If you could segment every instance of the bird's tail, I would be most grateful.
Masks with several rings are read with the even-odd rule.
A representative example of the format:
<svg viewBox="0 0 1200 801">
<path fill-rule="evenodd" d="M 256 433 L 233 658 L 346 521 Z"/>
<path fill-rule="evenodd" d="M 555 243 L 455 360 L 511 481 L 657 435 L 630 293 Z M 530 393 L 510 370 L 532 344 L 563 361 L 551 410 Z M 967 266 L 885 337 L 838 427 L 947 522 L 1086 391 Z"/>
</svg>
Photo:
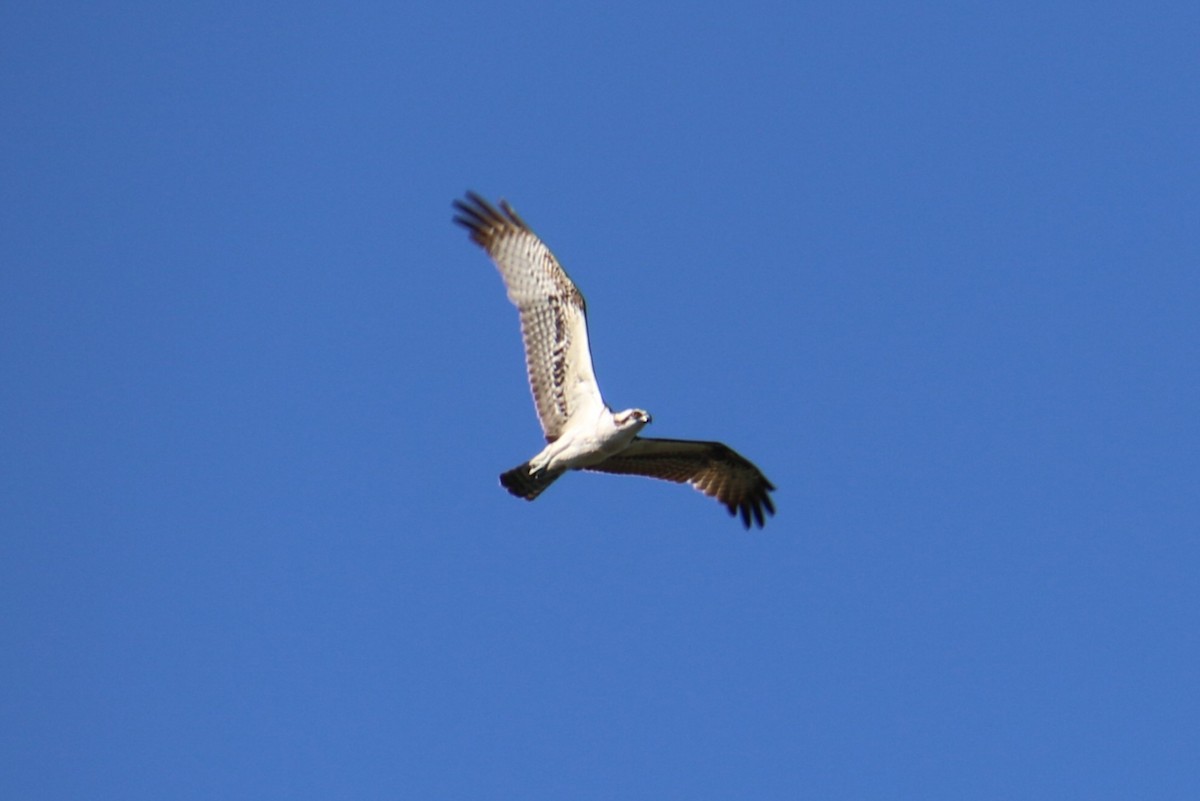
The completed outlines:
<svg viewBox="0 0 1200 801">
<path fill-rule="evenodd" d="M 529 461 L 500 475 L 500 482 L 505 489 L 515 496 L 531 501 L 537 497 L 556 480 L 563 474 L 564 470 L 542 470 L 531 474 Z"/>
</svg>

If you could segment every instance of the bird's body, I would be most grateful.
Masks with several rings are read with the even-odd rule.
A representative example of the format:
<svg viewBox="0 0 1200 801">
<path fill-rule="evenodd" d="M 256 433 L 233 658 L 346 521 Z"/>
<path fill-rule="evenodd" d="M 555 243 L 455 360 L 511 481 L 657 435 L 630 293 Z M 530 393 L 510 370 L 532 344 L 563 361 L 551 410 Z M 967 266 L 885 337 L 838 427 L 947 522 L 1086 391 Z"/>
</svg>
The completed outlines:
<svg viewBox="0 0 1200 801">
<path fill-rule="evenodd" d="M 454 204 L 460 214 L 454 218 L 493 259 L 505 283 L 509 299 L 519 310 L 529 378 L 537 412 L 548 444 L 535 457 L 501 475 L 501 484 L 513 494 L 531 501 L 566 471 L 579 470 L 634 474 L 689 484 L 724 503 L 731 514 L 739 512 L 745 526 L 764 524 L 764 512 L 775 513 L 769 492 L 775 488 L 755 466 L 721 443 L 643 438 L 637 434 L 652 420 L 648 412 L 637 408 L 615 413 L 603 402 L 593 371 L 588 340 L 585 300 L 547 247 L 506 202 L 501 201 L 499 211 L 473 192 Z"/>
<path fill-rule="evenodd" d="M 631 410 L 619 416 L 605 406 L 593 419 L 572 420 L 572 424 L 563 430 L 562 434 L 528 462 L 532 471 L 578 469 L 594 466 L 627 448 L 644 425 L 650 421 L 649 415 L 639 410 Z"/>
</svg>

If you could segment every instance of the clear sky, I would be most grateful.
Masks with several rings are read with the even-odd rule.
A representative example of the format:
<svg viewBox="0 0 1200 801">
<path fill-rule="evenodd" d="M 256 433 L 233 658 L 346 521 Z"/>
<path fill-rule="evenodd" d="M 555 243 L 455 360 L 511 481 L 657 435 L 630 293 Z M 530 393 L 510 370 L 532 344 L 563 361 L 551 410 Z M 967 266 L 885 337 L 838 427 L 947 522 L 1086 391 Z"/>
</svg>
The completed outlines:
<svg viewBox="0 0 1200 801">
<path fill-rule="evenodd" d="M 1197 3 L 639 3 L 4 3 L 0 28 L 0 797 L 11 799 L 1189 799 L 1200 797 L 1200 59 Z M 777 486 L 778 516 L 749 535 L 714 502 L 687 488 L 628 476 L 568 475 L 532 505 L 506 495 L 496 477 L 541 449 L 513 311 L 492 265 L 451 221 L 451 201 L 468 189 L 509 200 L 552 246 L 587 296 L 595 364 L 608 403 L 652 411 L 651 436 L 720 439 L 754 460 Z"/>
</svg>

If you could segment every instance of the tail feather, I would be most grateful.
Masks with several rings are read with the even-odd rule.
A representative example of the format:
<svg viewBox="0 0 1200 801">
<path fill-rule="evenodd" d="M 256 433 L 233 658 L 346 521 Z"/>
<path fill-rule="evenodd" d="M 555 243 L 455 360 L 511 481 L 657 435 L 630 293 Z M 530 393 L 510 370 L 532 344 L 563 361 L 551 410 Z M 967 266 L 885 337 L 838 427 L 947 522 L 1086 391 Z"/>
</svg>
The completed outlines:
<svg viewBox="0 0 1200 801">
<path fill-rule="evenodd" d="M 529 461 L 500 475 L 500 484 L 513 495 L 529 501 L 533 500 L 563 474 L 563 470 L 544 470 L 531 474 L 529 468 Z"/>
</svg>

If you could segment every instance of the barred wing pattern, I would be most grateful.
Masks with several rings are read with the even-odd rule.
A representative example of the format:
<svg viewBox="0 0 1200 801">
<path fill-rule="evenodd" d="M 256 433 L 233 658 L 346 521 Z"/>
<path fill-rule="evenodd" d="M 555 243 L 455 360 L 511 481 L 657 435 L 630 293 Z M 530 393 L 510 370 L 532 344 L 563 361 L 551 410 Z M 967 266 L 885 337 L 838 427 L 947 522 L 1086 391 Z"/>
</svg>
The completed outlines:
<svg viewBox="0 0 1200 801">
<path fill-rule="evenodd" d="M 731 515 L 739 513 L 744 526 L 749 530 L 752 520 L 760 529 L 764 524 L 764 512 L 773 515 L 775 511 L 769 492 L 776 489 L 755 465 L 722 443 L 686 440 L 659 439 L 636 437 L 626 449 L 587 470 L 619 474 L 633 474 L 687 484 L 724 504 Z"/>
<path fill-rule="evenodd" d="M 457 200 L 453 203 L 459 214 L 453 219 L 469 231 L 471 239 L 485 249 L 496 265 L 506 286 L 509 299 L 519 310 L 529 380 L 539 420 L 547 440 L 552 442 L 559 437 L 571 416 L 582 414 L 584 419 L 599 414 L 605 407 L 594 376 L 588 340 L 584 298 L 548 248 L 507 202 L 501 200 L 499 211 L 477 194 L 468 191 L 466 201 Z"/>
</svg>

